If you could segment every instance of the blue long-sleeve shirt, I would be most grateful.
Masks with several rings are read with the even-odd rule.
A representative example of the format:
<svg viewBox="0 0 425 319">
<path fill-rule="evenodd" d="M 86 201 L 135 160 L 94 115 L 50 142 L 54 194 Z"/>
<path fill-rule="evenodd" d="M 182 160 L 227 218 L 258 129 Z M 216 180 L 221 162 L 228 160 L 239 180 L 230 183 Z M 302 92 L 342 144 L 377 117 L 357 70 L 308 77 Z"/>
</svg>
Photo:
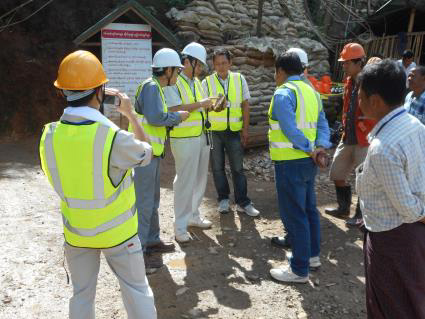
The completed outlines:
<svg viewBox="0 0 425 319">
<path fill-rule="evenodd" d="M 181 118 L 178 112 L 164 112 L 161 96 L 158 88 L 155 82 L 151 80 L 151 82 L 145 84 L 137 99 L 135 104 L 135 108 L 136 112 L 144 115 L 150 125 L 159 126 L 175 126 L 181 122 Z"/>
<path fill-rule="evenodd" d="M 278 121 L 282 130 L 286 136 L 293 145 L 294 148 L 307 152 L 313 151 L 314 146 L 319 147 L 329 148 L 333 145 L 329 142 L 330 134 L 328 123 L 323 109 L 319 112 L 319 116 L 317 126 L 317 135 L 315 145 L 310 145 L 312 144 L 297 127 L 296 122 L 296 110 L 297 104 L 295 92 L 287 88 L 282 88 L 277 90 L 274 95 L 272 114 L 272 119 Z M 289 76 L 287 81 L 292 81 L 301 80 L 300 76 Z"/>
</svg>

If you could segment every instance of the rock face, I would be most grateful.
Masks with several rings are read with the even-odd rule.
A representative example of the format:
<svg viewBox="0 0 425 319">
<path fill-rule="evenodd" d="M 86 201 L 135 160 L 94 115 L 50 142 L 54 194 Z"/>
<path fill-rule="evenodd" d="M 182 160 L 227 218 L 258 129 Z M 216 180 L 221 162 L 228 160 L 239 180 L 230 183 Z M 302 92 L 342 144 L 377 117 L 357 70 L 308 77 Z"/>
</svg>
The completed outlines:
<svg viewBox="0 0 425 319">
<path fill-rule="evenodd" d="M 265 133 L 267 129 L 267 111 L 275 88 L 274 75 L 274 69 L 275 57 L 291 47 L 298 47 L 304 49 L 308 54 L 312 74 L 323 74 L 329 72 L 328 51 L 321 43 L 310 38 L 313 34 L 313 29 L 305 14 L 304 0 L 268 0 L 264 2 L 262 24 L 262 38 L 256 37 L 256 31 L 258 12 L 258 0 L 214 0 L 208 1 L 194 0 L 183 10 L 172 9 L 167 12 L 167 17 L 172 20 L 176 28 L 176 34 L 186 42 L 196 41 L 205 45 L 210 56 L 214 49 L 221 47 L 229 49 L 233 56 L 233 63 L 232 70 L 241 72 L 247 80 L 252 98 L 250 102 L 251 108 L 251 141 L 252 145 L 264 143 L 266 138 Z M 212 72 L 212 62 L 209 58 L 208 63 Z"/>
</svg>

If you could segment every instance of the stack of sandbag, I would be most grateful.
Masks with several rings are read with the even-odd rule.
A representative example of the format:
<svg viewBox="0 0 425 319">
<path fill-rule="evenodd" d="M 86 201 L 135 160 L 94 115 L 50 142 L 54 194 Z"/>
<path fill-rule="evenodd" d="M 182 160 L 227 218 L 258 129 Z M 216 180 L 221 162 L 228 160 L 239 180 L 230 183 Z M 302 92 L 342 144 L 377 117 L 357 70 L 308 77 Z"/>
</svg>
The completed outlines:
<svg viewBox="0 0 425 319">
<path fill-rule="evenodd" d="M 329 72 L 328 51 L 320 42 L 310 38 L 314 34 L 304 11 L 304 0 L 270 0 L 264 2 L 262 24 L 262 38 L 257 38 L 256 33 L 258 10 L 258 0 L 193 0 L 182 10 L 172 8 L 167 14 L 176 29 L 176 35 L 186 44 L 192 41 L 200 42 L 206 46 L 208 54 L 209 73 L 213 72 L 211 54 L 216 48 L 223 47 L 229 49 L 233 56 L 233 63 L 232 70 L 240 72 L 244 75 L 248 83 L 252 97 L 250 101 L 251 113 L 250 123 L 251 127 L 250 135 L 252 145 L 265 143 L 267 139 L 266 135 L 268 124 L 267 112 L 275 88 L 274 73 L 275 57 L 291 47 L 298 47 L 304 49 L 309 56 L 312 74 L 322 75 Z"/>
</svg>

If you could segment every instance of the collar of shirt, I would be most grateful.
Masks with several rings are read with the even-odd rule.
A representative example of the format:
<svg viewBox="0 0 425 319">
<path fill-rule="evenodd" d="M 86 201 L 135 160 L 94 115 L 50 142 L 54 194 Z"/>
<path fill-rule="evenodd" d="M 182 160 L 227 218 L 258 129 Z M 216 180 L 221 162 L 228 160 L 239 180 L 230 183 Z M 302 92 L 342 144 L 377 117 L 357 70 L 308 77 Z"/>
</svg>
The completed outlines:
<svg viewBox="0 0 425 319">
<path fill-rule="evenodd" d="M 229 78 L 230 74 L 230 71 L 228 71 L 226 79 L 222 79 L 218 73 L 216 71 L 216 75 L 218 79 L 222 84 L 227 82 Z"/>
<path fill-rule="evenodd" d="M 404 108 L 403 106 L 400 106 L 390 112 L 386 115 L 378 122 L 376 124 L 374 127 L 368 135 L 368 140 L 370 144 L 371 142 L 383 125 L 385 125 L 391 118 L 391 117 L 395 115 L 399 112 L 405 109 Z"/>
<path fill-rule="evenodd" d="M 300 75 L 292 75 L 290 76 L 289 76 L 285 82 L 285 83 L 289 81 L 297 81 L 301 80 L 301 79 Z"/>
<path fill-rule="evenodd" d="M 119 129 L 119 127 L 107 118 L 97 110 L 93 108 L 86 106 L 82 106 L 80 107 L 68 107 L 64 109 L 64 116 L 65 114 L 69 115 L 78 116 L 95 122 L 99 122 L 107 126 L 112 128 Z"/>
<path fill-rule="evenodd" d="M 181 71 L 180 76 L 182 76 L 191 86 L 192 84 L 193 82 L 194 84 L 194 79 L 191 79 L 188 77 L 182 72 Z"/>
<path fill-rule="evenodd" d="M 417 99 L 424 100 L 425 102 L 425 90 L 422 92 L 417 96 L 414 95 L 413 91 L 411 91 L 412 95 L 411 93 L 411 98 L 413 99 Z"/>
</svg>

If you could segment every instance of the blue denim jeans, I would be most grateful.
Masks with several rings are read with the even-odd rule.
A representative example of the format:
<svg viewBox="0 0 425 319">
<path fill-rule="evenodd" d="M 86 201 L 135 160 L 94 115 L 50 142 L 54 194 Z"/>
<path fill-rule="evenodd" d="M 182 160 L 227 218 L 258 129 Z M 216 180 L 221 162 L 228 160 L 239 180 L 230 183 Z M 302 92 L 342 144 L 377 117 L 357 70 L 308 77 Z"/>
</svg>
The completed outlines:
<svg viewBox="0 0 425 319">
<path fill-rule="evenodd" d="M 251 202 L 247 195 L 247 180 L 243 171 L 243 150 L 240 138 L 240 132 L 234 132 L 230 130 L 224 131 L 212 131 L 213 148 L 211 151 L 211 157 L 210 157 L 214 181 L 218 196 L 218 201 L 229 198 L 230 190 L 225 171 L 225 153 L 227 154 L 231 170 L 233 182 L 235 202 L 242 207 L 248 206 Z"/>
<path fill-rule="evenodd" d="M 275 176 L 280 216 L 283 223 L 287 231 L 292 247 L 292 257 L 290 260 L 290 265 L 293 272 L 299 276 L 307 276 L 309 272 L 309 258 L 318 256 L 320 252 L 320 225 L 319 214 L 316 205 L 316 198 L 314 186 L 317 167 L 311 158 L 304 158 L 300 159 L 275 162 Z"/>
</svg>

